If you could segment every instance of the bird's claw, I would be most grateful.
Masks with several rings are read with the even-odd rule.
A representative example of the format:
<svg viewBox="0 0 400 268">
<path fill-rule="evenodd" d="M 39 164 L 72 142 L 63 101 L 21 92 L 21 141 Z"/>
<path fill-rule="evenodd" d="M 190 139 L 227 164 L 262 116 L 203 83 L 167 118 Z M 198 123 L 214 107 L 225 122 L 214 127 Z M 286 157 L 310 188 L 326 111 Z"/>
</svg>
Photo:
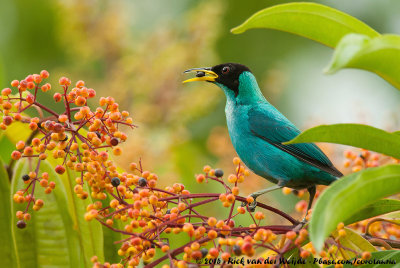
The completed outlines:
<svg viewBox="0 0 400 268">
<path fill-rule="evenodd" d="M 248 208 L 250 212 L 254 212 L 257 206 L 257 202 L 254 200 L 253 202 L 249 204 Z"/>
<path fill-rule="evenodd" d="M 241 205 L 243 207 L 247 207 L 250 212 L 254 212 L 256 207 L 257 207 L 256 196 L 250 195 L 252 196 L 254 200 L 253 202 L 249 204 L 246 202 L 242 202 Z"/>
</svg>

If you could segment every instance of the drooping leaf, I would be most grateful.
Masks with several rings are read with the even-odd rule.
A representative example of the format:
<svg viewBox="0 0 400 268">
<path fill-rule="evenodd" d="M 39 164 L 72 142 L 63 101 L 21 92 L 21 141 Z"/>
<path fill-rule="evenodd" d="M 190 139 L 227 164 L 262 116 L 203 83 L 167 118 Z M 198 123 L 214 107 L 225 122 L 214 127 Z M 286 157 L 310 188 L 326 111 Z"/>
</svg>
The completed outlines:
<svg viewBox="0 0 400 268">
<path fill-rule="evenodd" d="M 288 3 L 274 6 L 267 8 L 256 13 L 240 25 L 230 30 L 236 34 L 242 33 L 249 29 L 258 28 L 268 28 L 292 33 L 314 40 L 332 48 L 336 46 L 343 36 L 350 33 L 358 33 L 373 37 L 380 36 L 377 32 L 361 21 L 345 13 L 330 7 L 324 5 L 313 3 Z"/>
<path fill-rule="evenodd" d="M 0 201 L 1 205 L 0 214 L 0 242 L 0 257 L 2 266 L 7 267 L 14 267 L 15 259 L 14 252 L 14 248 L 13 241 L 11 233 L 11 226 L 12 222 L 10 197 L 10 185 L 9 178 L 4 166 L 3 160 L 0 157 Z"/>
<path fill-rule="evenodd" d="M 65 194 L 63 187 L 56 173 L 43 160 L 40 172 L 44 171 L 49 172 L 51 179 L 55 181 L 57 186 L 52 194 L 45 194 L 43 189 L 37 182 L 35 190 L 35 198 L 43 200 L 45 205 L 38 211 L 31 213 L 32 218 L 27 224 L 26 229 L 17 229 L 16 224 L 17 220 L 15 216 L 16 211 L 25 209 L 27 203 L 21 204 L 17 204 L 13 202 L 11 206 L 12 220 L 12 232 L 15 245 L 16 267 L 76 267 L 80 266 L 78 257 L 79 253 L 70 218 L 66 207 Z M 20 160 L 16 166 L 11 188 L 13 192 L 26 188 L 26 185 L 21 178 L 23 174 L 27 174 L 30 170 L 29 165 L 35 165 L 34 160 L 30 163 Z"/>
<path fill-rule="evenodd" d="M 326 73 L 334 73 L 339 70 L 345 68 L 356 68 L 365 70 L 376 73 L 395 87 L 400 89 L 400 66 L 398 63 L 400 60 L 400 36 L 396 35 L 387 35 L 377 36 L 373 38 L 362 34 L 348 34 L 341 40 L 337 46 L 330 64 L 326 69 Z"/>
<path fill-rule="evenodd" d="M 376 168 L 371 168 L 345 176 L 331 185 L 328 189 L 324 191 L 318 200 L 315 205 L 310 223 L 310 238 L 317 250 L 321 250 L 325 239 L 336 227 L 338 223 L 343 222 L 350 217 L 361 208 L 365 207 L 380 199 L 400 192 L 400 165 L 389 165 Z"/>
<path fill-rule="evenodd" d="M 306 130 L 294 139 L 284 144 L 317 142 L 325 142 L 334 143 L 353 146 L 373 151 L 397 158 L 400 158 L 400 139 L 400 135 L 382 130 L 371 126 L 359 124 L 336 124 L 332 125 L 322 125 Z"/>
<path fill-rule="evenodd" d="M 362 220 L 381 215 L 396 211 L 400 211 L 400 200 L 392 199 L 381 199 L 383 200 L 378 200 L 375 202 L 363 208 L 344 221 L 345 225 L 357 222 Z"/>
</svg>

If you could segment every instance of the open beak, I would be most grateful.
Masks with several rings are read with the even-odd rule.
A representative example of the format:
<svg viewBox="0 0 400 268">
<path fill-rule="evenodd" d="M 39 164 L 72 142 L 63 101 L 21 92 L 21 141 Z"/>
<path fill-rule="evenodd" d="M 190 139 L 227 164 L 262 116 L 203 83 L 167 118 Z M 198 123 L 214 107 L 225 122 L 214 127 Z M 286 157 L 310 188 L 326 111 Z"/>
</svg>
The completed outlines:
<svg viewBox="0 0 400 268">
<path fill-rule="evenodd" d="M 202 81 L 215 82 L 215 81 L 218 77 L 218 76 L 215 72 L 211 71 L 211 67 L 205 67 L 201 68 L 194 68 L 184 71 L 184 73 L 196 72 L 196 77 L 188 79 L 182 82 L 184 83 L 198 81 Z"/>
</svg>

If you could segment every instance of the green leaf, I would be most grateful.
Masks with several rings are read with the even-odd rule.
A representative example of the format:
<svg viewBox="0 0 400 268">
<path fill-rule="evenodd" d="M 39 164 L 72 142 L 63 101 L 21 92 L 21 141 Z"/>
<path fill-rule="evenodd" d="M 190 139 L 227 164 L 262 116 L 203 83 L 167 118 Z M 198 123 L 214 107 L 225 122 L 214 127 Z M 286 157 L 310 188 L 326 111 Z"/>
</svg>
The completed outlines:
<svg viewBox="0 0 400 268">
<path fill-rule="evenodd" d="M 283 144 L 322 142 L 334 143 L 353 146 L 373 151 L 397 158 L 400 158 L 400 139 L 400 135 L 382 130 L 371 126 L 359 124 L 336 124 L 332 125 L 321 125 L 307 130 L 302 133 L 292 140 Z"/>
<path fill-rule="evenodd" d="M 16 224 L 17 220 L 15 216 L 16 211 L 25 209 L 27 204 L 17 204 L 13 201 L 11 206 L 12 220 L 12 232 L 15 245 L 16 267 L 79 267 L 79 250 L 76 237 L 72 228 L 73 226 L 66 207 L 65 194 L 62 183 L 57 175 L 44 160 L 41 164 L 40 172 L 46 171 L 56 183 L 56 188 L 52 194 L 45 194 L 43 189 L 37 182 L 34 196 L 38 199 L 42 199 L 45 204 L 39 211 L 34 212 L 30 211 L 32 218 L 27 224 L 26 229 L 17 229 Z M 20 160 L 16 166 L 11 188 L 13 193 L 26 187 L 21 177 L 32 169 L 28 166 L 35 166 L 35 161 L 29 162 Z"/>
<path fill-rule="evenodd" d="M 325 239 L 331 232 L 335 230 L 338 223 L 343 222 L 347 219 L 353 216 L 356 211 L 367 206 L 380 199 L 400 192 L 400 165 L 389 165 L 381 167 L 368 169 L 342 177 L 341 179 L 335 182 L 326 190 L 322 194 L 315 205 L 310 223 L 310 239 L 317 250 L 321 250 Z"/>
<path fill-rule="evenodd" d="M 394 265 L 400 263 L 400 251 L 398 250 L 384 250 L 382 251 L 378 251 L 372 252 L 371 257 L 371 258 L 366 261 L 368 262 L 360 267 L 367 268 L 378 268 L 397 267 L 399 267 Z M 352 264 L 345 264 L 344 263 L 343 268 L 351 268 L 355 266 Z M 329 268 L 333 268 L 334 266 L 335 265 L 331 265 L 327 267 Z M 385 265 L 384 261 L 391 261 L 387 263 Z M 353 261 L 353 258 L 352 260 L 349 261 Z M 372 263 L 367 263 L 370 262 Z"/>
<path fill-rule="evenodd" d="M 2 159 L 0 157 L 0 201 L 1 205 L 0 214 L 0 242 L 0 257 L 2 266 L 7 267 L 14 267 L 15 260 L 14 262 L 15 257 L 13 247 L 14 249 L 13 241 L 11 233 L 11 223 L 12 225 L 11 217 L 12 219 L 11 213 L 10 190 L 10 183 L 9 178 Z"/>
<path fill-rule="evenodd" d="M 253 15 L 242 24 L 231 30 L 235 34 L 242 33 L 249 29 L 256 28 L 266 28 L 284 31 L 302 36 L 316 41 L 333 48 L 337 45 L 341 38 L 350 33 L 358 33 L 373 37 L 380 36 L 377 32 L 361 21 L 347 14 L 340 11 L 320 4 L 312 3 L 289 3 L 273 6 L 265 9 L 258 12 Z"/>
<path fill-rule="evenodd" d="M 356 68 L 365 70 L 376 73 L 395 87 L 400 89 L 400 66 L 398 63 L 400 60 L 400 36 L 396 35 L 383 35 L 372 38 L 368 36 L 360 34 L 348 34 L 341 40 L 337 46 L 330 64 L 325 71 L 327 73 L 334 73 L 339 70 L 345 68 Z"/>
<path fill-rule="evenodd" d="M 345 228 L 346 234 L 346 236 L 342 237 L 339 238 L 338 231 L 333 232 L 332 236 L 336 239 L 339 239 L 340 245 L 341 245 L 346 248 L 351 249 L 357 252 L 365 252 L 363 251 L 373 252 L 377 251 L 375 247 L 367 240 L 357 233 L 351 229 L 349 228 Z M 345 259 L 348 259 L 356 257 L 355 253 L 354 252 L 349 250 L 344 250 L 346 251 L 339 251 L 340 255 Z"/>
<path fill-rule="evenodd" d="M 119 251 L 121 245 L 119 244 L 114 244 L 114 242 L 121 240 L 128 237 L 129 236 L 124 236 L 120 233 L 114 231 L 109 228 L 102 226 L 103 232 L 104 242 L 104 246 L 107 250 L 104 251 L 104 257 L 107 262 L 113 263 L 117 263 L 121 261 L 121 256 L 118 255 L 118 249 Z M 121 230 L 123 230 L 124 227 L 121 221 L 115 221 L 113 225 L 114 228 Z M 107 196 L 107 199 L 103 201 L 103 206 L 108 206 L 111 200 L 110 196 Z"/>
<path fill-rule="evenodd" d="M 400 211 L 400 200 L 392 199 L 383 199 L 375 202 L 363 208 L 355 213 L 350 217 L 344 221 L 345 225 L 346 225 L 357 222 L 362 220 L 381 215 L 396 211 Z"/>
<path fill-rule="evenodd" d="M 103 233 L 101 224 L 94 220 L 89 222 L 84 219 L 84 215 L 86 211 L 86 207 L 93 202 L 90 196 L 85 200 L 80 199 L 74 194 L 73 189 L 74 185 L 71 183 L 75 181 L 75 177 L 80 177 L 80 174 L 67 168 L 63 176 L 63 181 L 68 188 L 68 206 L 70 209 L 70 213 L 72 213 L 74 222 L 74 229 L 78 234 L 80 243 L 80 247 L 82 251 L 83 256 L 86 267 L 92 267 L 92 263 L 90 261 L 90 257 L 97 256 L 100 262 L 104 262 L 103 239 Z M 89 192 L 89 189 L 86 182 L 83 186 L 83 191 Z"/>
</svg>

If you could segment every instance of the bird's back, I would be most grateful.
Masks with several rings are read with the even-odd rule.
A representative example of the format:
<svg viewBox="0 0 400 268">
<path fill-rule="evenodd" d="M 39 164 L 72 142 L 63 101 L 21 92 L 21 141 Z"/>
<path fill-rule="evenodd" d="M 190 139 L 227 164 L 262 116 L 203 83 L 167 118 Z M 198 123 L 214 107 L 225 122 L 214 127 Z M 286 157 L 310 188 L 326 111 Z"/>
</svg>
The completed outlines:
<svg viewBox="0 0 400 268">
<path fill-rule="evenodd" d="M 342 175 L 332 164 L 322 151 L 314 144 L 283 145 L 282 143 L 290 140 L 297 136 L 300 132 L 289 120 L 270 104 L 266 101 L 259 102 L 252 104 L 244 104 L 228 101 L 225 109 L 229 133 L 234 147 L 240 157 L 247 167 L 257 174 L 275 183 L 279 180 L 285 182 L 287 187 L 298 188 L 307 188 L 312 185 L 319 184 L 328 185 Z"/>
</svg>

